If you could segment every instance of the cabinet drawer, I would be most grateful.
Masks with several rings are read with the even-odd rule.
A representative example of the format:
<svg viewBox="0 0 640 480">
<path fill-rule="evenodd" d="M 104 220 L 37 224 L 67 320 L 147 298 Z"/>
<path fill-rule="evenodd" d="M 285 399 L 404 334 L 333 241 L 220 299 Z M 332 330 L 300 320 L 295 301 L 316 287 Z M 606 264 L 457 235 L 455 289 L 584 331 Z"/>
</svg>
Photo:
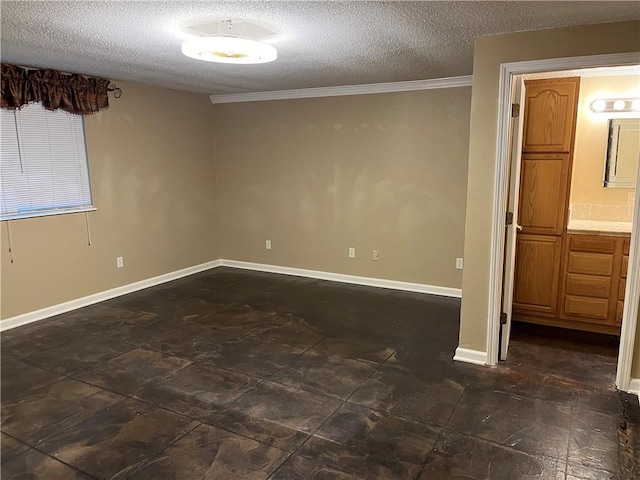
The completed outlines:
<svg viewBox="0 0 640 480">
<path fill-rule="evenodd" d="M 623 254 L 627 255 L 629 254 L 630 246 L 630 238 L 625 238 L 623 242 Z"/>
<path fill-rule="evenodd" d="M 609 299 L 604 299 L 587 297 L 583 297 L 567 295 L 565 301 L 565 313 L 568 315 L 603 320 L 607 320 Z"/>
<path fill-rule="evenodd" d="M 574 273 L 598 275 L 610 276 L 613 269 L 613 255 L 607 254 L 603 254 L 576 252 L 570 252 L 569 255 L 568 269 L 569 273 Z"/>
<path fill-rule="evenodd" d="M 572 235 L 570 238 L 570 251 L 574 251 L 600 253 L 613 254 L 615 249 L 615 239 L 610 237 L 604 237 L 585 235 Z"/>
<path fill-rule="evenodd" d="M 621 324 L 623 315 L 624 302 L 622 301 L 618 301 L 617 303 L 615 320 L 617 324 Z"/>
<path fill-rule="evenodd" d="M 626 279 L 622 278 L 619 282 L 618 293 L 618 300 L 624 300 L 625 296 L 626 284 Z"/>
<path fill-rule="evenodd" d="M 628 264 L 629 256 L 627 254 L 622 257 L 621 272 L 620 276 L 625 279 L 627 276 Z"/>
<path fill-rule="evenodd" d="M 566 293 L 572 295 L 578 295 L 591 297 L 608 298 L 610 294 L 611 284 L 611 277 L 588 275 L 575 274 L 569 273 L 567 277 L 567 288 Z"/>
</svg>

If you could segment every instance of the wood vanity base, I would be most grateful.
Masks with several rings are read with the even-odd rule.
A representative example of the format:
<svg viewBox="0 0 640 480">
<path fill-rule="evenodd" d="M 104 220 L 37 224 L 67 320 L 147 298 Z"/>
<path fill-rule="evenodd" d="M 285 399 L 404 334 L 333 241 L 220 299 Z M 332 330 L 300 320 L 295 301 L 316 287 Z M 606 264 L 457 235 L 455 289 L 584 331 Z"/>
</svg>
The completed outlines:
<svg viewBox="0 0 640 480">
<path fill-rule="evenodd" d="M 627 271 L 630 237 L 626 235 L 574 234 L 569 233 L 563 236 L 562 257 L 560 264 L 560 278 L 558 291 L 551 309 L 553 315 L 514 305 L 513 320 L 609 334 L 620 335 Z"/>
</svg>

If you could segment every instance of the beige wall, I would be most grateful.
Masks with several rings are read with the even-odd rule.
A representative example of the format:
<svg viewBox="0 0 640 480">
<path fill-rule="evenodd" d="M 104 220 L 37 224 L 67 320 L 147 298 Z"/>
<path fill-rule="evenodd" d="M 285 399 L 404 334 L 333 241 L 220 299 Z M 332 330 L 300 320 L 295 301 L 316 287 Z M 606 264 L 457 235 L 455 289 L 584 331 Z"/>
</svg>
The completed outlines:
<svg viewBox="0 0 640 480">
<path fill-rule="evenodd" d="M 470 131 L 468 188 L 465 235 L 465 268 L 463 276 L 463 294 L 461 318 L 460 347 L 486 352 L 487 317 L 489 298 L 489 277 L 492 228 L 491 224 L 496 150 L 498 96 L 500 63 L 552 58 L 639 51 L 640 21 L 607 24 L 593 25 L 481 37 L 476 40 L 474 58 L 474 74 L 471 107 L 471 126 Z M 640 377 L 639 363 L 640 357 L 636 356 L 635 376 Z"/>
<path fill-rule="evenodd" d="M 461 284 L 461 272 L 455 269 L 455 257 L 462 257 L 467 177 L 467 143 L 469 123 L 470 88 L 451 88 L 413 92 L 219 105 L 215 107 L 216 159 L 220 209 L 221 253 L 224 258 L 458 288 Z M 348 247 L 356 247 L 356 259 L 348 259 Z M 380 250 L 380 261 L 372 262 L 372 250 Z M 265 250 L 265 239 L 272 240 L 273 250 Z"/>
<path fill-rule="evenodd" d="M 635 189 L 615 188 L 604 188 L 602 185 L 608 137 L 608 117 L 592 113 L 588 105 L 596 98 L 635 97 L 640 93 L 640 78 L 636 75 L 604 77 L 585 77 L 581 79 L 580 93 L 575 142 L 570 199 L 571 209 L 571 219 L 582 220 L 632 222 L 633 206 Z"/>
<path fill-rule="evenodd" d="M 11 229 L 15 262 L 10 264 L 7 241 L 7 222 L 1 222 L 1 318 L 7 318 L 219 258 L 217 234 L 213 160 L 213 141 L 211 108 L 207 96 L 118 82 L 124 92 L 121 99 L 111 99 L 111 108 L 96 115 L 85 117 L 87 147 L 94 203 L 98 210 L 89 214 L 93 243 L 88 247 L 84 213 L 11 221 Z M 116 270 L 116 256 L 124 256 L 124 268 Z"/>
</svg>

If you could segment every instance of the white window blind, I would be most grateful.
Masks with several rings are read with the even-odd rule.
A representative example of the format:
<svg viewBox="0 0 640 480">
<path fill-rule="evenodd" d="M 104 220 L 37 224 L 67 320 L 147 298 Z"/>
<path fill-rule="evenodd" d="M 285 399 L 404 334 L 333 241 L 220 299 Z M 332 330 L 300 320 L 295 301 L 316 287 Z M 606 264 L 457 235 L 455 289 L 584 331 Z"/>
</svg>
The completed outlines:
<svg viewBox="0 0 640 480">
<path fill-rule="evenodd" d="M 70 114 L 62 110 L 50 111 L 45 109 L 39 104 L 29 104 L 18 110 L 0 109 L 1 156 L 0 161 L 0 220 L 93 210 L 89 178 L 82 116 Z"/>
</svg>

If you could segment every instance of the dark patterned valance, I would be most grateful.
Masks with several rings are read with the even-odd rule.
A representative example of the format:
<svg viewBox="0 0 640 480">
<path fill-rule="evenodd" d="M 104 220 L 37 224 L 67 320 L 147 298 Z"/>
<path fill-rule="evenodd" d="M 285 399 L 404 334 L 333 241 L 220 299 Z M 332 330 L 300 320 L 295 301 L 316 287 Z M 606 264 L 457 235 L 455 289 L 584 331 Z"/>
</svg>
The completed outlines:
<svg viewBox="0 0 640 480">
<path fill-rule="evenodd" d="M 117 87 L 110 85 L 110 81 L 106 79 L 90 77 L 74 74 L 67 74 L 54 70 L 27 69 L 12 65 L 1 63 L 1 108 L 14 109 L 31 102 L 41 102 L 46 109 L 52 110 L 61 109 L 73 114 L 85 115 L 98 112 L 109 107 L 108 91 L 122 92 Z"/>
</svg>

